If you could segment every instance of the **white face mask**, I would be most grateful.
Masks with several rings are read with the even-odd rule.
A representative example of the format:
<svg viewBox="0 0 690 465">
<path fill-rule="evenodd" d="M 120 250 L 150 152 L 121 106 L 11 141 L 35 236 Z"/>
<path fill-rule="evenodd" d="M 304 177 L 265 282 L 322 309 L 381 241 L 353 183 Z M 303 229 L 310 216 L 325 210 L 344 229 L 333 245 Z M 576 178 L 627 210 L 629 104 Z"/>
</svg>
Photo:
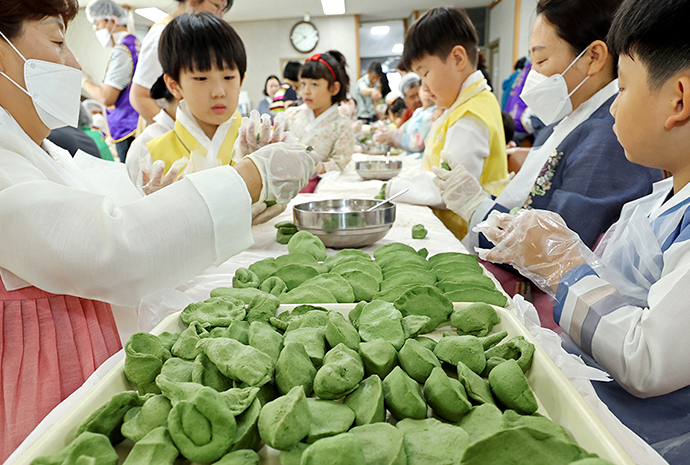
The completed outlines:
<svg viewBox="0 0 690 465">
<path fill-rule="evenodd" d="M 92 120 L 92 126 L 98 129 L 105 129 L 106 125 L 106 119 L 102 113 L 98 113 L 93 115 Z"/>
<path fill-rule="evenodd" d="M 96 30 L 95 33 L 96 37 L 101 45 L 105 48 L 111 46 L 111 41 L 112 35 L 108 29 L 107 28 L 103 28 L 103 29 Z"/>
<path fill-rule="evenodd" d="M 564 77 L 568 70 L 582 57 L 589 47 L 585 48 L 566 69 L 563 73 L 554 75 L 547 77 L 531 68 L 528 74 L 523 89 L 520 96 L 525 103 L 545 125 L 549 125 L 559 121 L 570 114 L 574 110 L 570 98 L 591 76 L 587 76 L 573 91 L 569 93 Z"/>
<path fill-rule="evenodd" d="M 31 98 L 37 113 L 42 122 L 51 130 L 67 126 L 77 127 L 80 106 L 81 84 L 82 72 L 75 68 L 56 63 L 33 59 L 26 59 L 7 38 L 0 30 L 0 34 L 24 61 L 24 71 L 25 89 L 2 71 L 0 74 L 6 78 Z"/>
</svg>

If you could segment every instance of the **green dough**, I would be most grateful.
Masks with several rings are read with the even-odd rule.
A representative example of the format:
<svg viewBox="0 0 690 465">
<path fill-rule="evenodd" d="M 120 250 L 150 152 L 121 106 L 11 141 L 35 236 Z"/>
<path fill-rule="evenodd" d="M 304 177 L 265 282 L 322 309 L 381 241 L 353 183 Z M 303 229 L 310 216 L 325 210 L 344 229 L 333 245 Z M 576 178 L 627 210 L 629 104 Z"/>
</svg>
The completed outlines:
<svg viewBox="0 0 690 465">
<path fill-rule="evenodd" d="M 238 268 L 235 273 L 232 283 L 233 288 L 258 288 L 261 282 L 257 275 L 253 272 L 245 268 Z"/>
<path fill-rule="evenodd" d="M 372 261 L 372 258 L 367 253 L 362 251 L 358 249 L 342 249 L 336 253 L 332 256 L 326 258 L 324 262 L 330 272 L 337 265 L 341 263 L 345 263 L 352 260 L 361 261 Z"/>
<path fill-rule="evenodd" d="M 289 450 L 280 452 L 280 465 L 301 465 L 301 459 L 304 452 L 309 445 L 302 443 L 298 443 L 296 446 Z"/>
<path fill-rule="evenodd" d="M 326 288 L 315 285 L 302 284 L 286 293 L 281 295 L 280 298 L 281 304 L 292 304 L 315 303 L 323 304 L 328 303 L 337 303 L 337 298 Z"/>
<path fill-rule="evenodd" d="M 394 346 L 388 341 L 379 338 L 367 342 L 363 342 L 359 344 L 358 352 L 363 362 L 366 374 L 370 375 L 374 374 L 381 378 L 385 378 L 393 369 L 397 365 L 398 355 Z"/>
<path fill-rule="evenodd" d="M 246 321 L 236 321 L 227 327 L 220 327 L 212 328 L 209 332 L 209 337 L 214 338 L 232 338 L 248 346 L 249 336 L 249 328 L 250 324 Z"/>
<path fill-rule="evenodd" d="M 440 361 L 432 351 L 424 347 L 418 342 L 409 338 L 399 352 L 398 357 L 400 367 L 411 377 L 420 383 L 424 384 L 434 368 L 441 367 Z"/>
<path fill-rule="evenodd" d="M 125 391 L 117 394 L 91 414 L 77 429 L 76 437 L 87 432 L 105 435 L 114 445 L 119 443 L 125 438 L 121 433 L 121 427 L 124 421 L 125 414 L 132 408 L 137 407 L 141 407 L 144 403 L 146 398 L 140 396 L 134 391 Z"/>
<path fill-rule="evenodd" d="M 452 291 L 445 294 L 447 298 L 454 302 L 482 302 L 501 307 L 505 307 L 508 301 L 506 295 L 497 290 L 491 290 L 478 287 L 469 286 L 461 290 Z"/>
<path fill-rule="evenodd" d="M 383 275 L 379 266 L 371 259 L 362 259 L 356 258 L 348 261 L 337 263 L 330 272 L 340 274 L 352 271 L 362 271 L 374 277 L 379 282 L 383 280 Z"/>
<path fill-rule="evenodd" d="M 347 321 L 343 315 L 337 312 L 331 311 L 328 315 L 328 322 L 326 326 L 325 335 L 327 342 L 332 347 L 336 347 L 339 343 L 343 343 L 347 347 L 356 351 L 359 349 L 360 339 L 358 331 L 351 323 Z"/>
<path fill-rule="evenodd" d="M 157 336 L 163 344 L 166 350 L 170 351 L 175 343 L 179 337 L 180 333 L 171 333 L 166 331 Z"/>
<path fill-rule="evenodd" d="M 462 427 L 469 435 L 472 443 L 483 438 L 490 436 L 505 428 L 502 412 L 494 404 L 486 403 L 474 407 L 458 422 L 458 426 Z"/>
<path fill-rule="evenodd" d="M 459 335 L 470 335 L 478 337 L 485 337 L 490 333 L 494 326 L 500 323 L 500 319 L 495 309 L 488 304 L 482 303 L 474 303 L 465 308 L 455 310 L 451 315 L 450 320 L 452 325 L 456 328 Z"/>
<path fill-rule="evenodd" d="M 178 358 L 169 358 L 163 365 L 160 374 L 165 376 L 173 380 L 181 382 L 193 382 L 192 375 L 194 367 L 194 362 Z"/>
<path fill-rule="evenodd" d="M 405 292 L 409 289 L 417 286 L 417 284 L 411 283 L 402 284 L 397 287 L 391 288 L 385 291 L 378 292 L 373 296 L 371 300 L 379 300 L 387 302 L 393 303 Z"/>
<path fill-rule="evenodd" d="M 284 232 L 284 231 L 279 229 L 276 233 L 276 241 L 281 244 L 286 245 L 290 242 L 295 233 L 288 232 Z"/>
<path fill-rule="evenodd" d="M 496 366 L 489 374 L 489 383 L 492 391 L 496 398 L 507 408 L 514 410 L 519 413 L 527 415 L 534 413 L 538 408 L 538 404 L 526 378 L 516 360 L 510 359 Z"/>
<path fill-rule="evenodd" d="M 275 313 L 280 304 L 279 300 L 276 296 L 259 289 L 249 288 L 218 288 L 211 291 L 211 297 L 223 296 L 225 295 L 240 300 L 246 305 L 247 311 L 246 320 L 250 323 L 254 321 L 262 321 L 267 323 L 270 317 L 275 316 Z"/>
<path fill-rule="evenodd" d="M 612 463 L 606 460 L 596 457 L 597 458 L 591 457 L 573 462 L 569 465 L 613 465 Z"/>
<path fill-rule="evenodd" d="M 485 351 L 495 346 L 503 340 L 509 334 L 505 331 L 501 331 L 496 333 L 489 335 L 485 337 L 480 337 L 479 340 L 481 341 Z"/>
<path fill-rule="evenodd" d="M 279 277 L 274 276 L 269 278 L 262 282 L 258 289 L 262 291 L 278 297 L 282 294 L 287 291 L 287 285 Z"/>
<path fill-rule="evenodd" d="M 283 222 L 279 222 L 274 225 L 275 228 L 281 230 L 286 233 L 294 233 L 298 232 L 298 228 L 294 222 L 286 221 L 281 221 Z"/>
<path fill-rule="evenodd" d="M 451 171 L 451 169 L 450 165 L 446 162 L 442 161 L 441 164 L 442 169 L 446 170 L 447 171 Z"/>
<path fill-rule="evenodd" d="M 526 427 L 520 427 L 498 431 L 492 435 L 479 440 L 470 445 L 464 453 L 461 464 L 466 465 L 482 465 L 487 464 L 504 465 L 569 465 L 582 459 L 590 457 L 588 453 L 572 442 L 565 442 L 556 437 L 543 432 Z"/>
<path fill-rule="evenodd" d="M 310 431 L 305 442 L 312 443 L 322 438 L 336 435 L 348 431 L 352 425 L 355 419 L 355 414 L 353 410 L 346 405 L 337 402 L 312 398 L 307 398 L 307 402 L 309 406 L 311 415 L 311 420 Z"/>
<path fill-rule="evenodd" d="M 160 393 L 155 384 L 155 378 L 160 372 L 165 361 L 170 357 L 170 353 L 165 347 L 160 339 L 152 334 L 140 332 L 132 335 L 126 343 L 124 348 L 126 356 L 125 360 L 124 371 L 125 376 L 136 388 L 141 394 L 150 393 Z"/>
<path fill-rule="evenodd" d="M 320 399 L 332 400 L 341 398 L 353 391 L 359 384 L 362 380 L 364 375 L 364 370 L 361 358 L 358 354 L 341 343 L 327 353 L 323 360 L 323 366 L 318 370 L 314 379 L 314 392 Z"/>
<path fill-rule="evenodd" d="M 374 199 L 381 200 L 385 200 L 386 198 L 386 193 L 387 183 L 383 183 L 381 188 L 379 191 L 379 193 L 374 196 Z"/>
<path fill-rule="evenodd" d="M 457 366 L 458 374 L 458 379 L 464 387 L 467 394 L 468 398 L 472 399 L 478 403 L 487 403 L 494 404 L 494 402 L 488 382 L 469 368 L 462 362 L 458 362 Z"/>
<path fill-rule="evenodd" d="M 164 396 L 169 399 L 173 406 L 182 401 L 192 401 L 198 392 L 206 386 L 193 382 L 181 382 L 170 379 L 163 375 L 159 375 L 156 379 L 156 383 Z"/>
<path fill-rule="evenodd" d="M 354 427 L 348 432 L 355 436 L 359 441 L 364 453 L 366 465 L 406 465 L 407 463 L 403 441 L 404 435 L 399 429 L 388 423 L 375 423 Z"/>
<path fill-rule="evenodd" d="M 415 338 L 415 340 L 428 349 L 432 351 L 433 351 L 436 345 L 437 345 L 437 341 L 428 337 L 423 336 L 419 336 Z"/>
<path fill-rule="evenodd" d="M 269 402 L 271 402 L 281 396 L 277 389 L 273 383 L 268 383 L 260 387 L 257 397 L 260 402 L 262 406 Z"/>
<path fill-rule="evenodd" d="M 399 267 L 403 265 L 408 266 L 416 266 L 427 269 L 430 269 L 431 267 L 427 260 L 416 253 L 399 252 L 397 253 L 390 253 L 381 258 L 376 258 L 376 263 L 380 266 L 384 273 L 390 268 Z"/>
<path fill-rule="evenodd" d="M 224 375 L 232 379 L 246 383 L 251 386 L 259 387 L 272 379 L 275 365 L 271 356 L 251 346 L 247 346 L 233 339 L 227 338 L 208 338 L 200 340 L 198 347 L 218 368 Z"/>
<path fill-rule="evenodd" d="M 467 287 L 478 287 L 491 290 L 496 288 L 493 280 L 489 277 L 483 274 L 477 273 L 464 273 L 439 282 L 436 286 L 443 292 L 451 292 L 465 289 Z"/>
<path fill-rule="evenodd" d="M 86 432 L 77 437 L 64 448 L 55 454 L 48 456 L 44 456 L 38 457 L 31 462 L 31 465 L 79 465 L 83 464 L 92 465 L 116 465 L 118 462 L 118 455 L 107 437 L 101 434 Z"/>
<path fill-rule="evenodd" d="M 426 229 L 423 224 L 417 224 L 412 227 L 412 232 L 411 230 L 412 238 L 415 239 L 423 239 L 426 237 L 428 233 Z"/>
<path fill-rule="evenodd" d="M 319 275 L 303 283 L 301 286 L 315 285 L 325 289 L 335 297 L 337 303 L 354 303 L 354 293 L 348 281 L 346 280 L 340 275 L 334 272 Z"/>
<path fill-rule="evenodd" d="M 273 361 L 274 366 L 277 361 L 283 346 L 283 336 L 273 329 L 271 325 L 261 322 L 256 321 L 251 323 L 249 333 L 249 345 L 269 355 Z"/>
<path fill-rule="evenodd" d="M 325 353 L 325 329 L 321 328 L 305 327 L 303 328 L 299 328 L 285 333 L 284 344 L 286 346 L 291 343 L 299 343 L 303 345 L 314 366 L 321 366 Z"/>
<path fill-rule="evenodd" d="M 306 395 L 311 395 L 313 388 L 313 383 L 316 372 L 315 368 L 305 349 L 304 345 L 300 343 L 289 343 L 284 346 L 277 361 L 275 373 L 275 380 L 278 390 L 281 394 L 285 394 L 296 386 L 303 386 Z"/>
<path fill-rule="evenodd" d="M 424 399 L 422 391 L 418 383 L 408 376 L 400 367 L 396 367 L 392 371 L 383 381 L 383 389 L 385 404 L 395 419 L 400 420 L 407 418 L 421 419 L 426 418 L 427 409 L 427 405 Z"/>
<path fill-rule="evenodd" d="M 260 388 L 249 387 L 247 388 L 231 388 L 221 393 L 226 405 L 232 414 L 235 416 L 239 415 L 247 410 L 257 398 Z"/>
<path fill-rule="evenodd" d="M 325 331 L 328 321 L 328 312 L 320 310 L 309 310 L 304 313 L 293 311 L 287 328 L 286 333 L 293 331 L 300 328 L 319 328 Z"/>
<path fill-rule="evenodd" d="M 202 337 L 208 337 L 209 333 L 201 324 L 196 321 L 192 321 L 187 329 L 181 332 L 179 337 L 173 346 L 171 351 L 174 356 L 189 360 L 194 360 L 199 355 L 199 351 L 195 346 Z"/>
<path fill-rule="evenodd" d="M 354 411 L 355 415 L 355 425 L 362 425 L 381 422 L 385 421 L 386 414 L 384 400 L 382 383 L 380 379 L 377 375 L 373 375 L 361 382 L 355 391 L 354 391 L 345 398 L 344 403 Z"/>
<path fill-rule="evenodd" d="M 168 428 L 173 441 L 182 455 L 193 462 L 208 463 L 215 461 L 222 457 L 231 445 L 234 439 L 236 431 L 236 420 L 228 408 L 221 394 L 209 387 L 204 387 L 197 392 L 192 401 L 182 401 L 173 406 L 168 418 Z"/>
<path fill-rule="evenodd" d="M 415 249 L 405 244 L 399 243 L 390 243 L 378 248 L 374 250 L 373 255 L 377 260 L 391 253 L 403 252 L 412 253 L 416 253 Z"/>
<path fill-rule="evenodd" d="M 288 450 L 296 446 L 309 433 L 311 421 L 310 409 L 302 386 L 296 386 L 285 395 L 264 405 L 260 413 L 258 423 L 259 432 L 262 439 L 268 446 L 281 450 Z"/>
<path fill-rule="evenodd" d="M 524 426 L 553 435 L 566 442 L 573 442 L 567 432 L 560 426 L 549 419 L 537 413 L 530 415 L 522 415 L 512 410 L 506 410 L 503 414 L 503 428 L 515 428 Z"/>
<path fill-rule="evenodd" d="M 430 321 L 422 331 L 426 333 L 433 331 L 436 327 L 448 320 L 450 314 L 453 310 L 453 303 L 436 288 L 432 286 L 417 286 L 407 290 L 394 302 L 394 306 L 405 316 L 412 315 L 420 315 L 429 317 Z"/>
<path fill-rule="evenodd" d="M 466 395 L 465 390 L 458 380 L 449 377 L 442 368 L 438 367 L 433 369 L 431 374 L 425 382 L 423 392 L 427 402 L 437 416 L 451 422 L 457 422 L 468 413 L 472 406 L 468 400 Z"/>
<path fill-rule="evenodd" d="M 216 326 L 229 326 L 232 322 L 243 320 L 246 315 L 245 304 L 242 300 L 228 296 L 220 296 L 218 297 L 212 297 L 202 302 L 189 304 L 182 312 L 180 317 L 183 322 L 189 325 L 192 321 L 196 321 L 203 325 Z"/>
<path fill-rule="evenodd" d="M 408 465 L 443 464 L 459 464 L 463 453 L 470 443 L 469 436 L 463 429 L 456 426 L 444 423 L 432 418 L 418 420 L 406 419 L 399 422 L 396 427 L 404 433 L 404 445 Z"/>
<path fill-rule="evenodd" d="M 327 266 L 318 262 L 314 257 L 315 256 L 305 253 L 290 253 L 288 254 L 282 255 L 275 258 L 275 264 L 277 268 L 280 268 L 287 265 L 300 264 L 309 266 L 315 269 L 320 274 L 328 272 Z"/>
<path fill-rule="evenodd" d="M 149 433 L 159 427 L 167 427 L 167 421 L 168 415 L 172 407 L 170 401 L 162 395 L 155 395 L 147 400 L 141 407 L 135 407 L 131 409 L 125 414 L 123 423 L 121 427 L 121 432 L 123 436 L 135 442 L 139 442 Z"/>
<path fill-rule="evenodd" d="M 424 266 L 417 264 L 405 264 L 407 263 L 395 264 L 395 263 L 386 267 L 385 271 L 382 271 L 384 279 L 389 279 L 394 277 L 399 274 L 404 273 L 408 273 L 412 272 L 415 273 L 424 274 L 433 278 L 435 283 L 436 277 L 435 273 L 432 270 L 428 269 L 428 266 Z"/>
<path fill-rule="evenodd" d="M 354 292 L 355 302 L 362 301 L 369 301 L 379 290 L 379 281 L 373 276 L 363 271 L 354 270 L 341 272 L 339 274 L 348 281 Z"/>
<path fill-rule="evenodd" d="M 359 329 L 359 320 L 361 313 L 363 309 L 368 303 L 364 301 L 359 301 L 355 306 L 348 314 L 348 318 L 355 328 Z"/>
<path fill-rule="evenodd" d="M 478 265 L 478 256 L 471 254 L 452 252 L 444 252 L 432 256 L 427 259 L 433 267 L 436 267 L 443 264 L 448 263 L 465 264 L 470 266 L 474 265 Z"/>
<path fill-rule="evenodd" d="M 302 456 L 301 465 L 344 465 L 365 464 L 365 458 L 364 453 L 357 437 L 348 433 L 343 433 L 336 436 L 325 438 L 318 441 L 308 447 L 304 452 Z"/>
<path fill-rule="evenodd" d="M 258 420 L 261 409 L 261 401 L 256 397 L 249 408 L 236 417 L 237 427 L 234 441 L 230 450 L 233 451 L 245 449 L 252 449 L 258 451 L 261 446 L 261 439 L 258 430 Z"/>
<path fill-rule="evenodd" d="M 260 461 L 260 457 L 256 451 L 250 450 L 245 450 L 237 450 L 228 454 L 224 456 L 218 461 L 212 465 L 259 465 Z"/>
<path fill-rule="evenodd" d="M 269 276 L 279 268 L 275 258 L 270 257 L 254 263 L 248 267 L 249 270 L 255 273 L 261 282 L 262 282 L 269 278 Z"/>
<path fill-rule="evenodd" d="M 134 446 L 123 463 L 123 465 L 173 465 L 179 453 L 173 442 L 167 429 L 164 424 L 152 430 L 138 442 Z"/>
<path fill-rule="evenodd" d="M 503 344 L 497 345 L 485 351 L 485 356 L 487 359 L 487 370 L 491 370 L 497 365 L 508 359 L 516 359 L 524 374 L 530 367 L 532 362 L 535 349 L 534 345 L 528 341 L 522 336 L 516 336 Z"/>
<path fill-rule="evenodd" d="M 193 364 L 192 377 L 191 381 L 206 386 L 211 387 L 220 392 L 224 391 L 232 387 L 232 380 L 225 376 L 211 360 L 204 354 L 199 354 Z"/>
<path fill-rule="evenodd" d="M 429 323 L 430 319 L 429 317 L 420 315 L 408 315 L 402 319 L 402 324 L 404 332 L 405 338 L 413 338 L 418 336 L 424 329 Z"/>
<path fill-rule="evenodd" d="M 318 261 L 322 261 L 326 259 L 327 255 L 325 246 L 322 241 L 318 237 L 307 231 L 299 231 L 291 238 L 288 244 L 288 250 L 290 254 L 299 253 L 304 253 L 313 256 Z"/>
<path fill-rule="evenodd" d="M 358 322 L 358 330 L 362 341 L 367 342 L 380 338 L 390 342 L 398 351 L 405 342 L 404 331 L 402 325 L 402 314 L 392 304 L 381 301 L 373 301 L 363 307 Z"/>
<path fill-rule="evenodd" d="M 277 277 L 284 281 L 289 291 L 296 288 L 306 281 L 320 274 L 314 266 L 299 264 L 289 264 L 277 269 L 271 276 Z"/>
<path fill-rule="evenodd" d="M 434 350 L 434 354 L 442 361 L 454 365 L 461 362 L 477 374 L 481 374 L 486 366 L 486 359 L 483 346 L 481 342 L 477 337 L 471 336 L 448 336 L 442 338 L 437 344 Z"/>
<path fill-rule="evenodd" d="M 380 284 L 380 291 L 384 292 L 390 289 L 395 288 L 401 285 L 413 284 L 434 286 L 436 283 L 436 277 L 434 273 L 427 270 L 424 270 L 419 272 L 411 271 L 399 272 L 389 277 L 387 276 Z"/>
</svg>

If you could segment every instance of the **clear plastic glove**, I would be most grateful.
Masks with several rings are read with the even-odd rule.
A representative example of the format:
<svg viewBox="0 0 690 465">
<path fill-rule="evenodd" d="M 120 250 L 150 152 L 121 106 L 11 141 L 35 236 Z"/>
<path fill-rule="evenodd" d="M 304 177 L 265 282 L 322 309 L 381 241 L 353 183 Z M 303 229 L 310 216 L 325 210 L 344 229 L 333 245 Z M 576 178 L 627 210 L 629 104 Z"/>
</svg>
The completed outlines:
<svg viewBox="0 0 690 465">
<path fill-rule="evenodd" d="M 259 202 L 252 207 L 252 225 L 257 225 L 262 224 L 274 218 L 283 212 L 287 207 L 287 203 L 277 203 L 269 207 L 267 206 L 265 202 Z"/>
<path fill-rule="evenodd" d="M 373 137 L 373 141 L 378 144 L 389 144 L 392 142 L 394 133 L 396 132 L 395 130 L 385 126 L 380 127 L 376 127 L 376 131 Z"/>
<path fill-rule="evenodd" d="M 475 249 L 481 258 L 492 262 L 509 264 L 554 298 L 556 289 L 564 274 L 576 266 L 587 263 L 594 267 L 598 267 L 599 261 L 592 251 L 583 243 L 577 234 L 568 228 L 564 220 L 556 213 L 544 210 L 526 210 L 522 209 L 514 215 L 493 211 L 486 220 L 475 227 L 473 231 L 482 233 L 495 245 L 493 249 Z"/>
<path fill-rule="evenodd" d="M 152 163 L 149 155 L 144 155 L 139 159 L 139 164 L 142 174 L 142 188 L 145 194 L 148 195 L 174 182 L 183 178 L 182 174 L 189 163 L 189 159 L 184 157 L 175 161 L 166 174 L 165 172 L 165 163 L 161 160 L 157 160 Z"/>
<path fill-rule="evenodd" d="M 278 142 L 263 147 L 248 156 L 255 164 L 260 174 L 262 182 L 262 188 L 259 201 L 275 201 L 279 203 L 288 203 L 306 184 L 315 171 L 315 166 L 320 161 L 314 152 L 301 145 L 293 145 L 282 142 Z"/>
<path fill-rule="evenodd" d="M 260 116 L 257 110 L 252 110 L 249 117 L 243 117 L 235 147 L 236 158 L 240 159 L 266 145 L 278 142 L 285 141 L 286 133 L 284 132 L 286 117 L 284 113 L 280 113 L 274 117 L 273 126 L 271 123 L 270 115 L 264 114 Z"/>
<path fill-rule="evenodd" d="M 472 216 L 476 209 L 485 199 L 489 198 L 488 194 L 484 191 L 478 180 L 471 174 L 467 170 L 463 165 L 458 164 L 449 171 L 439 167 L 433 167 L 432 170 L 436 177 L 433 182 L 439 187 L 442 198 L 447 208 L 457 214 L 469 223 Z"/>
</svg>

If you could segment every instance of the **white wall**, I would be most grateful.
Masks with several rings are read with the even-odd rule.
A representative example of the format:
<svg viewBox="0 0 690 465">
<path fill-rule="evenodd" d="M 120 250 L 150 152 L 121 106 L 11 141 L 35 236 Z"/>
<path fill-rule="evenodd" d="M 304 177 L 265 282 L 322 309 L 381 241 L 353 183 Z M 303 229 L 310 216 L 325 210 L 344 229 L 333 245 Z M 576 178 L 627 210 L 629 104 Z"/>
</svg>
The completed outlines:
<svg viewBox="0 0 690 465">
<path fill-rule="evenodd" d="M 333 17 L 310 18 L 319 30 L 320 39 L 315 51 L 308 54 L 302 54 L 296 51 L 290 43 L 289 37 L 292 26 L 302 18 L 281 20 L 231 23 L 244 42 L 248 59 L 247 70 L 243 90 L 248 92 L 254 108 L 263 96 L 263 88 L 267 75 L 274 74 L 282 78 L 281 60 L 290 59 L 304 60 L 314 53 L 325 52 L 332 49 L 340 51 L 346 58 L 348 65 L 347 69 L 352 83 L 357 79 L 357 32 L 355 16 L 337 16 Z"/>
</svg>

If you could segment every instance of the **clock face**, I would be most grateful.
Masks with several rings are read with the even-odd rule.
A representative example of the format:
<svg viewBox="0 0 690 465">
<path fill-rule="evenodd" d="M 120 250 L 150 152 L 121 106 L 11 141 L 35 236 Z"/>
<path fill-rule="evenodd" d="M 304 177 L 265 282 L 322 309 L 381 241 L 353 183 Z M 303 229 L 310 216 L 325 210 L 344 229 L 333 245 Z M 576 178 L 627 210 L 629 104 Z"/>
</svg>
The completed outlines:
<svg viewBox="0 0 690 465">
<path fill-rule="evenodd" d="M 301 21 L 294 25 L 291 32 L 290 39 L 293 46 L 298 52 L 306 53 L 314 50 L 319 40 L 319 33 L 315 26 L 311 22 Z"/>
</svg>

